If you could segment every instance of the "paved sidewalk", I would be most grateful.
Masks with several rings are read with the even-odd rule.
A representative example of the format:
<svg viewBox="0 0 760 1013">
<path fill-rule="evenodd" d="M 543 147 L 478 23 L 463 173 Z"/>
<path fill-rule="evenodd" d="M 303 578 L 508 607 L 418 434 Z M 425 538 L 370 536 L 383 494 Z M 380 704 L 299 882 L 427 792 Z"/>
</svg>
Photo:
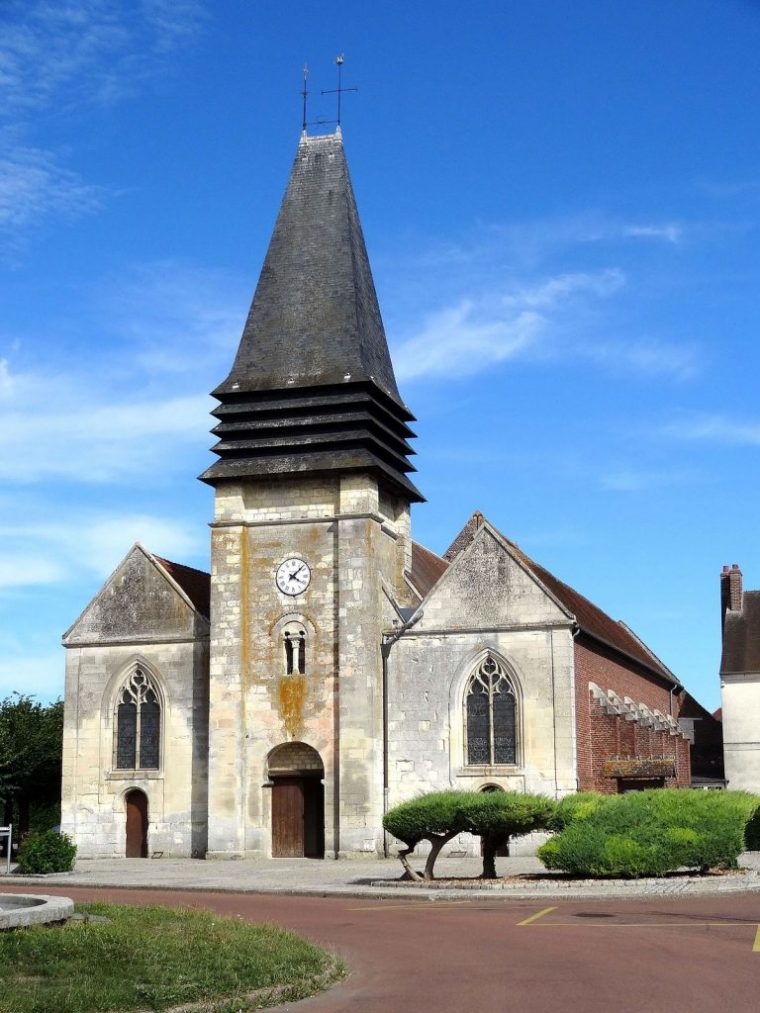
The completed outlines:
<svg viewBox="0 0 760 1013">
<path fill-rule="evenodd" d="M 497 858 L 497 874 L 504 878 L 489 885 L 477 879 L 482 864 L 478 858 L 440 858 L 435 866 L 439 882 L 421 887 L 400 880 L 401 866 L 397 859 L 333 860 L 297 859 L 206 861 L 187 859 L 106 859 L 77 861 L 75 872 L 41 877 L 0 874 L 0 893 L 4 886 L 76 886 L 145 889 L 164 889 L 317 896 L 427 897 L 431 899 L 489 897 L 493 898 L 598 897 L 618 897 L 650 895 L 700 895 L 731 892 L 760 891 L 760 851 L 742 855 L 742 873 L 711 876 L 677 876 L 664 879 L 576 881 L 545 870 L 536 857 Z M 448 885 L 439 881 L 446 878 L 470 878 L 470 883 Z M 423 867 L 420 859 L 414 867 Z"/>
</svg>

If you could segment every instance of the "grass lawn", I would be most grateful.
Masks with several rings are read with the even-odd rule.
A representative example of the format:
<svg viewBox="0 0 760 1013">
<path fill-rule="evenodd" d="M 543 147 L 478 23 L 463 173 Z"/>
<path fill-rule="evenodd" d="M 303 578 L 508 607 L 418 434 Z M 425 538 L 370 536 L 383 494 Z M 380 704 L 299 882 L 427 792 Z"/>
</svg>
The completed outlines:
<svg viewBox="0 0 760 1013">
<path fill-rule="evenodd" d="M 200 910 L 96 904 L 84 904 L 75 908 L 80 913 L 108 918 L 109 922 L 71 921 L 62 926 L 37 926 L 0 933 L 0 1013 L 90 1013 L 96 1011 L 166 1010 L 195 1003 L 197 1009 L 225 1013 L 262 1008 L 311 995 L 344 975 L 344 967 L 326 952 L 287 931 L 271 925 L 258 925 Z"/>
</svg>

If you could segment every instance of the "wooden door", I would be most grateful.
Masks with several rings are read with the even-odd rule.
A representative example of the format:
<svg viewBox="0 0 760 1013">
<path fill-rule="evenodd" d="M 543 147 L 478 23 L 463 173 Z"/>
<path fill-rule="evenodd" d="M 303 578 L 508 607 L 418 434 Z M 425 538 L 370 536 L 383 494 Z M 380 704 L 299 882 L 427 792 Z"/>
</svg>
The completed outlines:
<svg viewBox="0 0 760 1013">
<path fill-rule="evenodd" d="M 304 800 L 303 779 L 295 777 L 274 778 L 272 790 L 272 857 L 304 857 Z"/>
<path fill-rule="evenodd" d="M 126 858 L 148 858 L 148 803 L 147 796 L 141 791 L 136 789 L 127 793 L 126 800 Z"/>
</svg>

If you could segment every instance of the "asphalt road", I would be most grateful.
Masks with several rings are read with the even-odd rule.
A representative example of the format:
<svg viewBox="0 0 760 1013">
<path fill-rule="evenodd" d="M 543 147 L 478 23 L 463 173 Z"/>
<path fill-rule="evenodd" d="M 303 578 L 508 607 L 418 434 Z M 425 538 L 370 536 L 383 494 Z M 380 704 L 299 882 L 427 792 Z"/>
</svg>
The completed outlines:
<svg viewBox="0 0 760 1013">
<path fill-rule="evenodd" d="M 752 894 L 679 899 L 673 897 L 615 901 L 521 901 L 501 899 L 451 901 L 419 899 L 320 898 L 245 894 L 48 887 L 43 891 L 85 900 L 206 907 L 224 913 L 286 926 L 341 954 L 352 969 L 350 977 L 330 992 L 280 1010 L 367 1013 L 425 1012 L 458 1013 L 468 1009 L 488 1013 L 548 1013 L 555 1010 L 565 1013 L 661 1013 L 699 1009 L 703 1013 L 755 1013 L 760 1006 L 760 897 Z"/>
</svg>

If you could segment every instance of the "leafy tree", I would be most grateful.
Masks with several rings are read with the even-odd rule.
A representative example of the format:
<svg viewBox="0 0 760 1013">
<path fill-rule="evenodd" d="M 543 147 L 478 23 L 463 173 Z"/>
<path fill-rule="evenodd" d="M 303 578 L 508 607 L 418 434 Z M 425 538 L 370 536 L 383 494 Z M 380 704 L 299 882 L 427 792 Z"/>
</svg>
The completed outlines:
<svg viewBox="0 0 760 1013">
<path fill-rule="evenodd" d="M 482 879 L 496 879 L 495 857 L 498 849 L 506 846 L 510 837 L 546 828 L 554 813 L 555 803 L 547 797 L 522 793 L 502 791 L 470 794 L 456 812 L 456 821 L 459 829 L 481 837 L 483 860 Z"/>
<path fill-rule="evenodd" d="M 0 702 L 0 800 L 4 825 L 12 822 L 16 810 L 20 834 L 29 829 L 31 806 L 38 804 L 49 805 L 57 800 L 60 794 L 63 723 L 63 704 L 60 700 L 44 707 L 31 696 L 15 693 Z"/>
<path fill-rule="evenodd" d="M 466 832 L 481 837 L 483 844 L 483 878 L 495 878 L 495 856 L 499 847 L 504 846 L 510 836 L 524 834 L 534 830 L 546 828 L 555 810 L 555 803 L 546 797 L 512 792 L 492 792 L 486 793 L 452 790 L 424 795 L 390 809 L 383 820 L 384 828 L 407 846 L 398 853 L 408 879 L 431 880 L 436 859 L 444 845 L 460 833 Z M 430 841 L 431 849 L 422 875 L 410 866 L 409 856 L 421 840 Z"/>
</svg>

